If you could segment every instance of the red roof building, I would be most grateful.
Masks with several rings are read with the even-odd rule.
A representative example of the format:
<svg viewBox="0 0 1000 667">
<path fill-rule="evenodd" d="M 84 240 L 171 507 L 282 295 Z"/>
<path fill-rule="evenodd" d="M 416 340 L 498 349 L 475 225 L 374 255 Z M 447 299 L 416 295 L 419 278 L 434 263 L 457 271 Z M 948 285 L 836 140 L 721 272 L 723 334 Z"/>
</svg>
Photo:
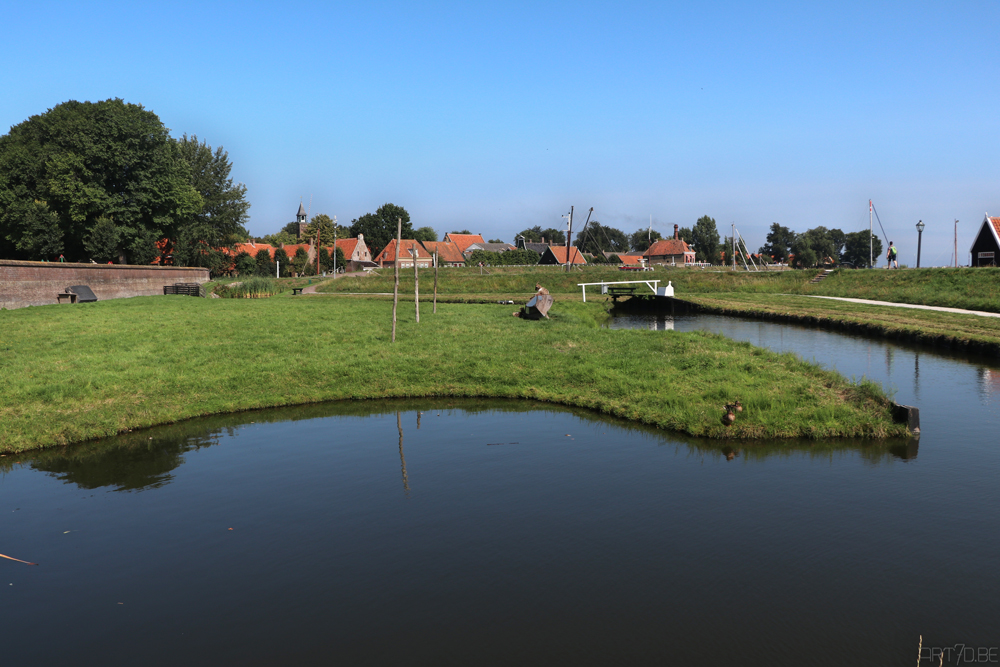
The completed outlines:
<svg viewBox="0 0 1000 667">
<path fill-rule="evenodd" d="M 425 249 L 432 255 L 436 252 L 438 255 L 438 266 L 450 266 L 452 267 L 465 265 L 465 257 L 457 244 L 447 241 L 439 242 L 421 242 Z"/>
<path fill-rule="evenodd" d="M 1000 217 L 991 217 L 987 214 L 970 249 L 972 267 L 995 266 L 1000 265 Z"/>
<path fill-rule="evenodd" d="M 432 264 L 432 258 L 430 254 L 418 241 L 410 239 L 403 239 L 400 244 L 400 249 L 398 260 L 400 268 L 412 268 L 415 260 L 419 268 L 429 268 Z M 396 242 L 394 238 L 374 260 L 380 266 L 392 266 L 396 259 Z"/>
<path fill-rule="evenodd" d="M 346 261 L 367 262 L 372 262 L 371 252 L 364 241 L 364 236 L 359 234 L 357 238 L 338 239 L 336 242 L 336 247 L 340 248 L 344 255 Z"/>
<path fill-rule="evenodd" d="M 565 245 L 554 245 L 548 247 L 540 259 L 539 264 L 546 264 L 550 265 L 554 264 L 563 265 L 567 263 L 567 249 Z M 570 255 L 572 264 L 575 265 L 587 264 L 586 260 L 577 247 L 573 246 Z"/>
<path fill-rule="evenodd" d="M 684 240 L 679 238 L 679 226 L 674 224 L 674 239 L 661 239 L 652 244 L 642 256 L 646 259 L 648 264 L 673 265 L 693 264 L 695 260 L 695 253 Z"/>
<path fill-rule="evenodd" d="M 445 235 L 444 241 L 454 243 L 459 247 L 460 251 L 464 254 L 469 246 L 475 243 L 485 244 L 486 243 L 481 234 L 462 234 L 450 233 Z"/>
</svg>

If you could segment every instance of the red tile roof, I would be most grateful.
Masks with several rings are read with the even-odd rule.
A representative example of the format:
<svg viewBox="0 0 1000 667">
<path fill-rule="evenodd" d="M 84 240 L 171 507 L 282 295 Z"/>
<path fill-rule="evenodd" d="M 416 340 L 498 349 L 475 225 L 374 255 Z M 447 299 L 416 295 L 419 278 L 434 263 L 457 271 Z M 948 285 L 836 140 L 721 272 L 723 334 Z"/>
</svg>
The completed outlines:
<svg viewBox="0 0 1000 667">
<path fill-rule="evenodd" d="M 567 251 L 566 246 L 562 245 L 560 246 L 549 246 L 549 250 L 559 264 L 567 264 Z M 572 264 L 587 264 L 586 260 L 575 246 L 573 246 L 571 255 L 572 259 Z"/>
<path fill-rule="evenodd" d="M 347 238 L 345 239 L 338 239 L 336 242 L 336 247 L 340 248 L 344 255 L 345 259 L 350 260 L 356 248 L 358 242 L 358 238 Z"/>
<path fill-rule="evenodd" d="M 623 265 L 640 265 L 641 263 L 642 255 L 634 255 L 618 254 L 619 259 L 621 260 Z"/>
<path fill-rule="evenodd" d="M 400 259 L 411 259 L 413 255 L 413 251 L 415 248 L 417 258 L 424 259 L 428 259 L 432 256 L 416 240 L 406 239 L 402 239 L 400 246 Z M 378 262 L 386 262 L 391 263 L 395 261 L 395 255 L 396 241 L 394 238 L 373 261 Z"/>
<path fill-rule="evenodd" d="M 276 248 L 268 244 L 258 243 L 239 243 L 234 246 L 233 254 L 238 254 L 241 252 L 245 252 L 254 257 L 255 257 L 259 251 L 263 249 L 268 250 L 270 257 L 273 258 Z"/>
<path fill-rule="evenodd" d="M 486 243 L 481 234 L 454 234 L 450 233 L 445 235 L 445 241 L 449 241 L 455 243 L 459 248 L 462 253 L 464 253 L 468 247 L 474 243 Z"/>
<path fill-rule="evenodd" d="M 438 252 L 439 262 L 446 263 L 464 263 L 465 258 L 459 246 L 452 242 L 443 241 L 439 242 L 423 242 L 423 246 L 430 253 Z"/>
<path fill-rule="evenodd" d="M 307 244 L 289 244 L 283 246 L 283 248 L 289 258 L 293 258 L 296 254 L 299 248 L 304 249 L 306 253 L 309 253 L 311 245 Z"/>
<path fill-rule="evenodd" d="M 988 218 L 994 229 L 997 238 L 1000 239 L 1000 217 L 990 217 Z"/>
<path fill-rule="evenodd" d="M 641 255 L 645 257 L 664 256 L 682 255 L 685 253 L 693 252 L 685 241 L 678 239 L 661 239 L 652 244 L 648 250 Z"/>
</svg>

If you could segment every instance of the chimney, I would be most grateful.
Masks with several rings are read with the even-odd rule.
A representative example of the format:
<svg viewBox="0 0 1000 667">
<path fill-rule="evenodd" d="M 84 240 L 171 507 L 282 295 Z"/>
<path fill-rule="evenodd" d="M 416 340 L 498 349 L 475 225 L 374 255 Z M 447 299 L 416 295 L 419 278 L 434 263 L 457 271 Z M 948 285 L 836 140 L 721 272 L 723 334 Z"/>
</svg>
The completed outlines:
<svg viewBox="0 0 1000 667">
<path fill-rule="evenodd" d="M 675 223 L 674 228 L 674 238 L 675 240 L 679 240 L 679 225 Z"/>
</svg>

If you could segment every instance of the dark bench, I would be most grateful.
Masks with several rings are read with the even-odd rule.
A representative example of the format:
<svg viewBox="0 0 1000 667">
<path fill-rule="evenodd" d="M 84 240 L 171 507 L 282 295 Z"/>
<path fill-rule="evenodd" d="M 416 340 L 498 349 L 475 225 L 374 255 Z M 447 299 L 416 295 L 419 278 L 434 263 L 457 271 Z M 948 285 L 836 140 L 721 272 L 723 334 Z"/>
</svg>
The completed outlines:
<svg viewBox="0 0 1000 667">
<path fill-rule="evenodd" d="M 164 286 L 163 291 L 164 295 L 172 294 L 194 296 L 198 297 L 202 296 L 202 286 L 197 283 L 176 283 L 173 285 Z"/>
<path fill-rule="evenodd" d="M 298 295 L 302 294 L 303 288 L 292 288 L 293 295 Z"/>
<path fill-rule="evenodd" d="M 623 296 L 630 296 L 634 295 L 637 288 L 633 286 L 608 286 L 608 294 L 614 297 Z"/>
</svg>

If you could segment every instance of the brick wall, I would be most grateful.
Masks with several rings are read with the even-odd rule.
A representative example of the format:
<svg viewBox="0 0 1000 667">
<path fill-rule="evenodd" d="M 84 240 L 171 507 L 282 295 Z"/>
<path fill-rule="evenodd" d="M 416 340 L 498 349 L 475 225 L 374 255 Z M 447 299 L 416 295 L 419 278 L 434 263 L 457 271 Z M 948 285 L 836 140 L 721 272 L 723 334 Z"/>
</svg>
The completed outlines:
<svg viewBox="0 0 1000 667">
<path fill-rule="evenodd" d="M 99 300 L 149 295 L 162 295 L 164 286 L 180 282 L 203 283 L 209 280 L 209 270 L 204 268 L 87 264 L 0 260 L 0 307 L 10 309 L 36 305 L 57 304 L 56 295 L 72 285 L 88 285 Z"/>
</svg>

